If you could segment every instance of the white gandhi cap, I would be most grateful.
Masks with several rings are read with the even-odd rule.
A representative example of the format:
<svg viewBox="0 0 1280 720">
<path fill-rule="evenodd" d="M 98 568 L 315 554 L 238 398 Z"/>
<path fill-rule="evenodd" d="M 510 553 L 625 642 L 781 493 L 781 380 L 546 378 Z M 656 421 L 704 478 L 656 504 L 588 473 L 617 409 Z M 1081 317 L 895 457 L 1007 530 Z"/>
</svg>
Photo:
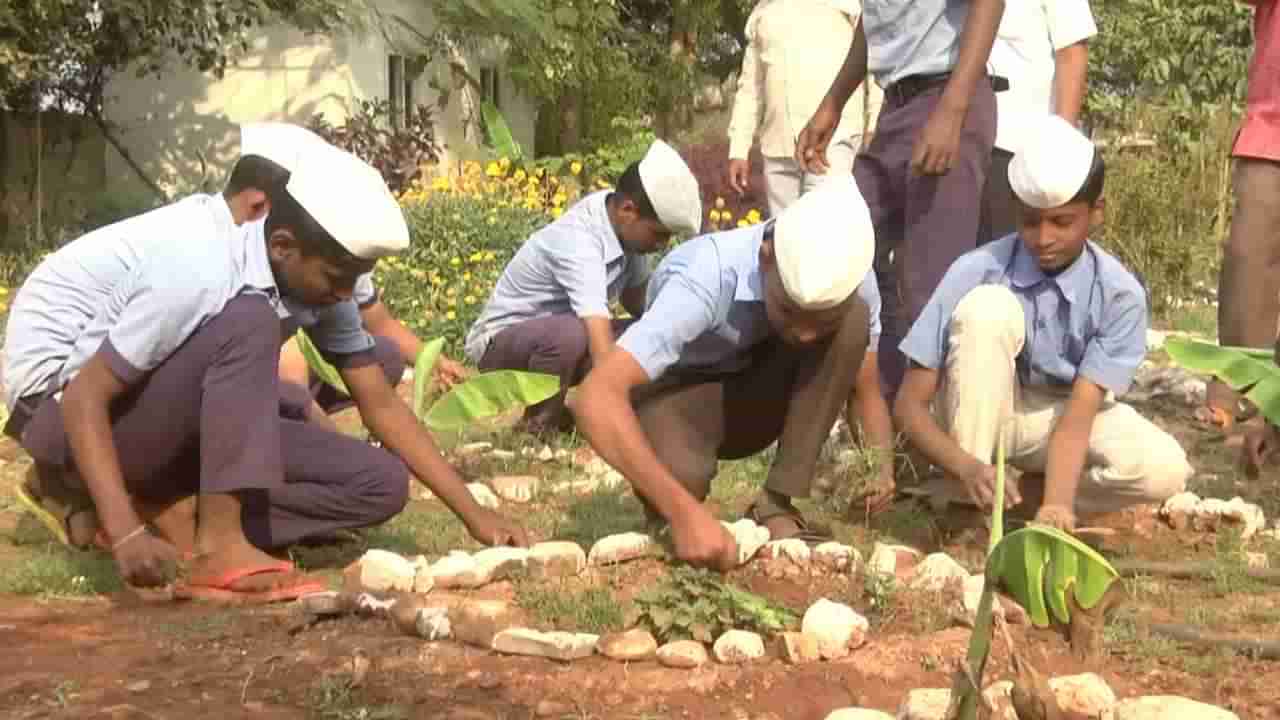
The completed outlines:
<svg viewBox="0 0 1280 720">
<path fill-rule="evenodd" d="M 409 233 L 401 209 L 380 174 L 368 164 L 348 152 L 327 145 L 313 150 L 302 156 L 286 187 L 287 192 L 341 245 L 356 258 L 371 260 L 403 251 L 409 246 Z"/>
<path fill-rule="evenodd" d="M 697 180 L 685 162 L 671 146 L 661 140 L 655 140 L 639 163 L 638 169 L 642 185 L 653 206 L 660 222 L 673 233 L 691 235 L 700 232 L 702 221 L 702 204 Z"/>
<path fill-rule="evenodd" d="M 773 232 L 774 253 L 784 289 L 794 303 L 806 310 L 819 310 L 839 305 L 853 293 L 871 268 L 875 251 L 874 230 L 869 210 L 851 174 L 829 178 L 788 206 L 777 218 Z"/>
<path fill-rule="evenodd" d="M 314 132 L 293 124 L 276 122 L 256 122 L 241 125 L 241 157 L 248 155 L 257 155 L 273 162 L 291 173 L 295 170 L 304 156 L 318 147 L 329 147 L 328 143 Z"/>
<path fill-rule="evenodd" d="M 1083 188 L 1093 167 L 1096 149 L 1091 140 L 1064 119 L 1055 115 L 1048 115 L 1037 121 L 1028 130 L 1023 144 L 1010 163 L 1008 170 L 1008 178 L 1012 191 L 1027 206 L 1038 209 L 1056 208 L 1068 204 Z"/>
</svg>

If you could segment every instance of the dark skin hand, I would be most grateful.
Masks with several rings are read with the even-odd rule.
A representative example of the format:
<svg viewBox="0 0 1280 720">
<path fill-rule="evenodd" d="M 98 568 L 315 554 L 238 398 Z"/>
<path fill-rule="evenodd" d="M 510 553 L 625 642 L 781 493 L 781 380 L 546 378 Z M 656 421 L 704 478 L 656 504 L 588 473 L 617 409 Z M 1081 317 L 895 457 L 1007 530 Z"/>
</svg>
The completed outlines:
<svg viewBox="0 0 1280 720">
<path fill-rule="evenodd" d="M 477 503 L 454 468 L 443 457 L 430 434 L 393 390 L 377 363 L 341 370 L 342 377 L 358 407 L 362 418 L 374 435 L 382 440 L 385 447 L 403 460 L 413 475 L 418 478 L 459 517 L 476 540 L 488 546 L 529 546 L 528 536 L 520 525 Z"/>
<path fill-rule="evenodd" d="M 128 537 L 144 523 L 136 512 L 124 484 L 118 452 L 113 440 L 109 410 L 111 403 L 128 388 L 113 374 L 100 354 L 95 354 L 66 388 L 62 401 L 64 420 L 73 458 L 94 502 L 101 525 L 112 543 L 123 541 L 111 553 L 124 582 L 137 587 L 157 587 L 167 584 L 175 576 L 178 557 L 175 547 L 145 531 Z"/>
</svg>

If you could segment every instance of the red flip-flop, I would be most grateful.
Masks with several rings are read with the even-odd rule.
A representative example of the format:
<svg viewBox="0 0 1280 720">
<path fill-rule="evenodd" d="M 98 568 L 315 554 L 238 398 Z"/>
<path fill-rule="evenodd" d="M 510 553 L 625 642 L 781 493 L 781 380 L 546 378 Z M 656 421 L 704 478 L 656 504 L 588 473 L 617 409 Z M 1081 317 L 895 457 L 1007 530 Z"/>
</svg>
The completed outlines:
<svg viewBox="0 0 1280 720">
<path fill-rule="evenodd" d="M 290 573 L 295 571 L 294 564 L 287 562 L 281 562 L 276 564 L 232 570 L 211 582 L 195 584 L 185 581 L 180 582 L 173 587 L 174 600 L 195 600 L 230 605 L 254 605 L 295 600 L 304 595 L 329 589 L 326 584 L 300 576 L 296 584 L 267 591 L 253 592 L 235 590 L 230 587 L 239 580 L 251 576 L 274 573 Z"/>
</svg>

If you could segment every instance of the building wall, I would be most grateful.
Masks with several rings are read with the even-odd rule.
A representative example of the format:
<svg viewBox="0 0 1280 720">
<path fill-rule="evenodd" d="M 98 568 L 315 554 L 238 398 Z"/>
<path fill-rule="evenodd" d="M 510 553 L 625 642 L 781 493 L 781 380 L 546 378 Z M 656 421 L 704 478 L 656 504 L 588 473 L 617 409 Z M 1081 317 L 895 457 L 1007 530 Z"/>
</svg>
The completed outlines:
<svg viewBox="0 0 1280 720">
<path fill-rule="evenodd" d="M 126 72 L 114 79 L 108 91 L 107 117 L 120 127 L 122 143 L 144 171 L 171 195 L 220 187 L 239 152 L 238 124 L 255 121 L 282 121 L 305 124 L 318 112 L 334 125 L 342 124 L 354 99 L 387 99 L 389 54 L 414 54 L 413 41 L 404 34 L 389 41 L 376 32 L 368 36 L 309 36 L 289 27 L 275 27 L 261 33 L 221 79 L 177 65 L 167 68 L 161 76 L 138 77 Z M 500 55 L 494 47 L 457 58 L 473 77 L 480 78 L 480 67 L 497 67 L 501 79 L 499 103 L 519 142 L 532 150 L 537 106 L 513 91 L 512 83 L 498 63 Z M 478 94 L 468 87 L 449 93 L 447 107 L 437 111 L 437 136 L 444 146 L 446 162 L 478 154 L 478 130 L 466 131 L 465 118 L 474 115 Z M 432 76 L 457 85 L 459 77 L 444 59 L 436 59 L 413 84 L 415 102 L 434 104 L 440 98 L 429 85 Z M 106 166 L 109 188 L 132 191 L 143 186 L 118 152 L 108 148 Z M 384 9 L 399 13 L 427 34 L 433 22 L 423 4 L 406 0 L 383 0 Z"/>
</svg>

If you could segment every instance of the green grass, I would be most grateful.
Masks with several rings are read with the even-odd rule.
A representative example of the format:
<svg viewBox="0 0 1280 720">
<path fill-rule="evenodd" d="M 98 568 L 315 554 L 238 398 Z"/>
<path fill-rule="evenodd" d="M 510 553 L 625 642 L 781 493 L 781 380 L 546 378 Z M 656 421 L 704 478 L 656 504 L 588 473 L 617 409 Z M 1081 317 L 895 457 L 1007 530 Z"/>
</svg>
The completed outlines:
<svg viewBox="0 0 1280 720">
<path fill-rule="evenodd" d="M 0 574 L 0 593 L 8 593 L 46 598 L 63 598 L 86 597 L 120 591 L 123 586 L 111 557 L 103 553 L 74 551 L 55 545 L 49 545 L 43 548 L 33 549 L 30 554 L 16 560 Z"/>
<path fill-rule="evenodd" d="M 588 550 L 596 541 L 608 535 L 634 531 L 643 532 L 645 528 L 645 519 L 642 507 L 638 500 L 626 490 L 601 488 L 592 493 L 572 499 L 567 506 L 557 510 L 552 525 L 552 532 L 555 539 L 576 542 Z"/>
<path fill-rule="evenodd" d="M 517 581 L 515 588 L 515 598 L 518 605 L 528 611 L 539 625 L 558 630 L 600 634 L 621 630 L 624 624 L 623 610 L 607 587 L 574 587 L 575 583 L 571 581 L 537 581 L 526 577 Z"/>
<path fill-rule="evenodd" d="M 308 718 L 316 720 L 407 720 L 411 715 L 407 709 L 396 705 L 371 705 L 366 702 L 360 688 L 354 686 L 350 674 L 340 673 L 323 677 L 311 684 L 307 690 L 305 704 Z"/>
<path fill-rule="evenodd" d="M 1191 333 L 1203 337 L 1216 338 L 1218 331 L 1216 306 L 1206 305 L 1196 305 L 1180 307 L 1176 312 L 1171 312 L 1168 319 L 1170 328 L 1175 331 Z"/>
</svg>

